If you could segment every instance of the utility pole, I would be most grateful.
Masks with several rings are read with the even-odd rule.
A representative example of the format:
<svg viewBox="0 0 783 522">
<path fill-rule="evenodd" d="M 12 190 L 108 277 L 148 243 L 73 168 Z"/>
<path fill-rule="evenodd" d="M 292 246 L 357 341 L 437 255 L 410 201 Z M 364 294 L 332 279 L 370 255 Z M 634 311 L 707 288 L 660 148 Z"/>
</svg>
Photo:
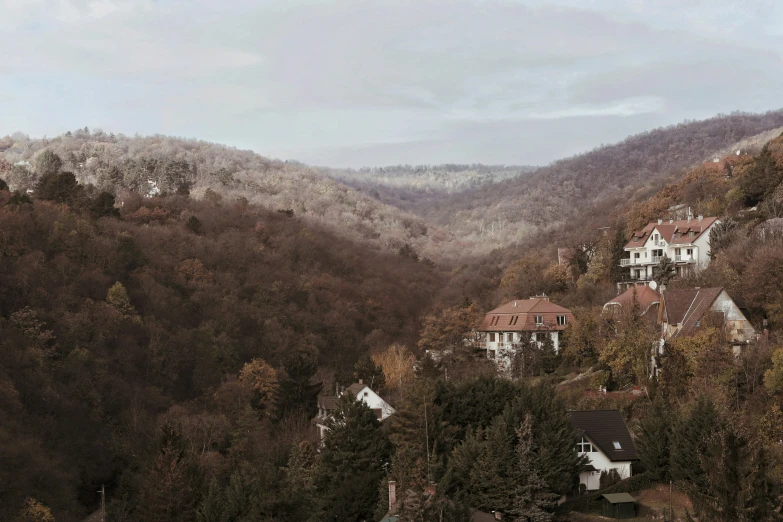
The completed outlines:
<svg viewBox="0 0 783 522">
<path fill-rule="evenodd" d="M 103 483 L 100 491 L 98 491 L 101 495 L 101 519 L 100 517 L 101 522 L 106 522 L 105 501 L 105 487 Z"/>
<path fill-rule="evenodd" d="M 672 511 L 672 480 L 670 480 L 669 502 L 669 515 L 670 521 L 673 521 L 674 519 Z"/>
<path fill-rule="evenodd" d="M 427 485 L 429 486 L 431 480 L 430 475 L 430 456 L 429 445 L 428 426 L 427 405 L 425 396 L 424 410 L 425 418 L 425 432 L 426 442 L 427 464 Z"/>
</svg>

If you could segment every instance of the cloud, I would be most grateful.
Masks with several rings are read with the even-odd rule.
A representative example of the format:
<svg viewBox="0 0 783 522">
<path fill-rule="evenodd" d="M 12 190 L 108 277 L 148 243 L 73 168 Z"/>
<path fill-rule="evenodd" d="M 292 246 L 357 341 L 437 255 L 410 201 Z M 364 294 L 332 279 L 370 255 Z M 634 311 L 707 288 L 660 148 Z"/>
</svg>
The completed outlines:
<svg viewBox="0 0 783 522">
<path fill-rule="evenodd" d="M 9 107 L 8 97 L 0 100 L 5 125 L 37 135 L 88 125 L 126 133 L 155 132 L 201 137 L 306 161 L 334 161 L 350 165 L 457 160 L 495 162 L 537 163 L 620 137 L 614 129 L 636 133 L 656 125 L 737 110 L 774 109 L 783 83 L 783 8 L 774 2 L 695 1 L 457 0 L 224 0 L 0 0 L 0 44 L 14 52 L 0 54 L 0 90 L 28 108 Z M 539 144 L 542 128 L 553 134 Z"/>
</svg>

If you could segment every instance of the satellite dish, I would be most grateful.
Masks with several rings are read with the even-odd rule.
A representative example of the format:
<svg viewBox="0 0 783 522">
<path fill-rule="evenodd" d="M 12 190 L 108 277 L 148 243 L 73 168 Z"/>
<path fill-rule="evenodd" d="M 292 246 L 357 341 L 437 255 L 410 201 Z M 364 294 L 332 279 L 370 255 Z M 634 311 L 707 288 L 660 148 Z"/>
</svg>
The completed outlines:
<svg viewBox="0 0 783 522">
<path fill-rule="evenodd" d="M 651 281 L 649 284 L 649 286 L 652 290 L 656 290 L 658 285 L 657 284 L 655 281 Z"/>
</svg>

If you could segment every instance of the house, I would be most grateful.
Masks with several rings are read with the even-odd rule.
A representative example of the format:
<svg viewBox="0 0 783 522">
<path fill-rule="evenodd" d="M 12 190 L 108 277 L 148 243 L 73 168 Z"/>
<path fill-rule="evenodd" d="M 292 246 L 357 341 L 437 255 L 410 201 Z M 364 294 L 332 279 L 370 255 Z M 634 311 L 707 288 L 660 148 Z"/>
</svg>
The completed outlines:
<svg viewBox="0 0 783 522">
<path fill-rule="evenodd" d="M 580 473 L 580 482 L 588 491 L 600 489 L 600 472 L 608 472 L 614 468 L 622 479 L 632 477 L 632 462 L 640 459 L 626 424 L 619 410 L 587 410 L 585 411 L 568 411 L 571 425 L 577 432 L 577 452 L 581 455 L 586 455 L 589 459 L 589 463 Z"/>
<path fill-rule="evenodd" d="M 712 227 L 720 221 L 715 217 L 699 217 L 680 220 L 659 220 L 650 223 L 642 229 L 633 233 L 631 240 L 625 245 L 624 250 L 628 253 L 628 257 L 621 259 L 620 266 L 628 268 L 630 281 L 650 281 L 653 277 L 653 270 L 665 255 L 675 263 L 676 275 L 681 276 L 705 266 L 709 263 L 709 237 Z"/>
<path fill-rule="evenodd" d="M 668 289 L 662 293 L 658 321 L 662 328 L 663 341 L 668 341 L 680 337 L 684 337 L 692 335 L 705 326 L 713 326 L 724 329 L 730 342 L 736 353 L 743 346 L 756 337 L 756 331 L 738 306 L 723 288 L 716 288 Z"/>
<path fill-rule="evenodd" d="M 529 299 L 511 301 L 487 313 L 478 330 L 483 339 L 483 343 L 489 358 L 498 361 L 507 361 L 509 356 L 515 352 L 524 335 L 530 335 L 532 340 L 541 345 L 547 335 L 551 338 L 555 352 L 559 352 L 560 334 L 575 318 L 570 310 L 550 302 L 549 298 L 545 296 L 538 296 Z"/>
<path fill-rule="evenodd" d="M 656 321 L 658 316 L 658 309 L 660 302 L 660 295 L 656 289 L 656 285 L 653 281 L 648 284 L 639 284 L 630 286 L 627 290 L 606 303 L 603 308 L 602 315 L 609 317 L 620 317 L 624 311 L 628 311 L 632 309 L 634 305 L 634 299 L 638 306 L 641 317 L 649 317 Z"/>
<path fill-rule="evenodd" d="M 332 417 L 332 413 L 337 406 L 340 396 L 350 393 L 355 399 L 363 401 L 375 413 L 378 420 L 383 421 L 391 415 L 395 413 L 395 409 L 390 405 L 360 379 L 358 383 L 355 383 L 344 389 L 334 396 L 329 396 L 319 395 L 318 400 L 318 413 L 313 420 L 319 431 L 320 438 L 323 439 L 328 429 L 327 424 L 328 420 Z"/>
</svg>

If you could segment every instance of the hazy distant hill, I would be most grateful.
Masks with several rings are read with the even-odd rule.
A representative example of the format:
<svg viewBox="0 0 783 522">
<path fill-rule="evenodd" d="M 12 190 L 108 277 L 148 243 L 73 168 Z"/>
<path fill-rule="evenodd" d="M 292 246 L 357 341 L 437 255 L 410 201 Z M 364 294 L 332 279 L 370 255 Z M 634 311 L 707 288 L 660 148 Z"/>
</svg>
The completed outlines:
<svg viewBox="0 0 783 522">
<path fill-rule="evenodd" d="M 518 177 L 535 170 L 534 166 L 516 166 L 472 164 L 468 165 L 452 164 L 442 165 L 403 165 L 356 169 L 320 169 L 328 176 L 370 195 L 378 200 L 407 210 L 416 205 L 427 204 L 449 195 Z"/>
</svg>

